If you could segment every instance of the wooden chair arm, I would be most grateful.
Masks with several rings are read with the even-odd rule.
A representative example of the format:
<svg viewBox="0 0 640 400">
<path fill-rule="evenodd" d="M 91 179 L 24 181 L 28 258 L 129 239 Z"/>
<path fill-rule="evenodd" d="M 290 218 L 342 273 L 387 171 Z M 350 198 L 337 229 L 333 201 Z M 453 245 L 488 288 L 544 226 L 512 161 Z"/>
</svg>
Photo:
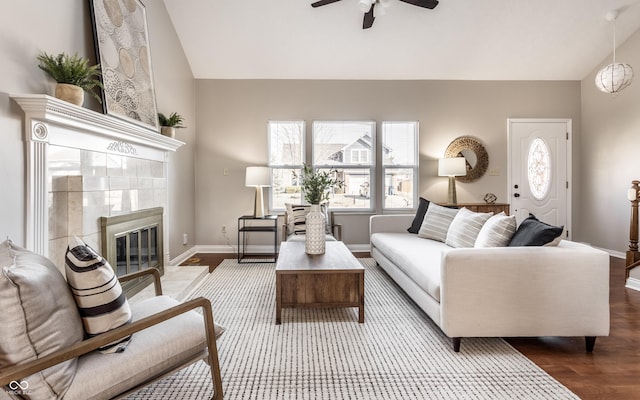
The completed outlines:
<svg viewBox="0 0 640 400">
<path fill-rule="evenodd" d="M 211 304 L 209 300 L 203 297 L 198 297 L 147 317 L 78 343 L 42 357 L 25 363 L 16 365 L 0 370 L 0 386 L 8 385 L 11 381 L 18 380 L 30 375 L 68 360 L 81 356 L 97 349 L 102 346 L 123 338 L 189 311 L 193 309 L 202 307 L 203 311 L 209 356 L 209 363 L 215 386 L 215 399 L 222 399 L 222 383 L 219 369 L 217 348 L 215 339 L 214 324 Z"/>
<path fill-rule="evenodd" d="M 155 295 L 158 296 L 162 295 L 162 288 L 161 283 L 160 274 L 157 268 L 150 268 L 124 275 L 118 277 L 118 280 L 121 282 L 129 281 L 134 279 L 143 277 L 147 275 L 153 275 L 154 281 Z"/>
</svg>

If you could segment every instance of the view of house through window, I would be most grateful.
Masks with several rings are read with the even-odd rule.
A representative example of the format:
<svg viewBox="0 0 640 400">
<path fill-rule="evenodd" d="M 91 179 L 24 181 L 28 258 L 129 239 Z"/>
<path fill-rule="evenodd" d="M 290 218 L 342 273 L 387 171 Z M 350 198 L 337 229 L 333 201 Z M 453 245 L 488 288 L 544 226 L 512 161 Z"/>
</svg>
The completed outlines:
<svg viewBox="0 0 640 400">
<path fill-rule="evenodd" d="M 305 146 L 304 147 L 305 126 L 303 121 L 270 121 L 268 125 L 269 153 L 269 165 L 272 169 L 272 185 L 270 189 L 270 210 L 281 210 L 285 209 L 285 203 L 302 204 L 301 187 L 296 178 L 300 173 L 304 162 Z"/>
<path fill-rule="evenodd" d="M 417 197 L 418 159 L 418 122 L 382 122 L 382 161 L 383 169 L 384 201 L 383 208 L 390 209 L 413 208 L 416 203 Z"/>
<path fill-rule="evenodd" d="M 330 208 L 335 209 L 362 210 L 373 210 L 377 201 L 382 202 L 383 209 L 400 209 L 413 208 L 417 201 L 418 157 L 418 123 L 414 121 L 406 122 L 382 122 L 381 146 L 380 153 L 376 152 L 376 121 L 313 121 L 311 148 L 313 168 L 319 170 L 336 170 L 338 179 L 344 182 L 344 187 L 335 189 L 330 196 Z M 301 184 L 298 177 L 305 162 L 305 121 L 271 121 L 268 126 L 269 144 L 269 165 L 272 169 L 272 185 L 270 192 L 270 210 L 284 210 L 285 203 L 300 204 L 304 203 Z M 382 176 L 378 181 L 375 177 L 376 154 L 381 154 Z M 376 181 L 383 186 L 376 191 Z"/>
<path fill-rule="evenodd" d="M 338 178 L 344 182 L 344 188 L 335 190 L 330 199 L 330 208 L 335 209 L 356 209 L 371 210 L 373 206 L 373 188 L 375 165 L 375 121 L 313 121 L 313 141 L 312 145 L 313 167 L 322 170 L 337 169 Z"/>
</svg>

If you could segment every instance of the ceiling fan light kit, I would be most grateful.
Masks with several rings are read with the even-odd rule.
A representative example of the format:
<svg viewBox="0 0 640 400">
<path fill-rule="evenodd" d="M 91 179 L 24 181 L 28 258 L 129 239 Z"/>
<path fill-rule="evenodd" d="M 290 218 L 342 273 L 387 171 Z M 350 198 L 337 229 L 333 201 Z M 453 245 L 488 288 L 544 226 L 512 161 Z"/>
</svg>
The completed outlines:
<svg viewBox="0 0 640 400">
<path fill-rule="evenodd" d="M 371 28 L 376 17 L 386 14 L 386 10 L 391 4 L 392 0 L 358 0 L 358 6 L 361 11 L 365 13 L 363 21 L 363 29 Z M 399 1 L 416 6 L 429 9 L 435 8 L 439 2 L 438 0 L 399 0 Z M 337 2 L 342 0 L 318 0 L 310 5 L 315 8 Z"/>
<path fill-rule="evenodd" d="M 633 68 L 628 64 L 616 62 L 616 42 L 615 21 L 618 15 L 618 11 L 610 11 L 605 17 L 606 21 L 613 22 L 613 63 L 609 64 L 599 71 L 595 78 L 595 83 L 597 88 L 605 93 L 614 94 L 622 90 L 631 84 L 633 79 Z"/>
</svg>

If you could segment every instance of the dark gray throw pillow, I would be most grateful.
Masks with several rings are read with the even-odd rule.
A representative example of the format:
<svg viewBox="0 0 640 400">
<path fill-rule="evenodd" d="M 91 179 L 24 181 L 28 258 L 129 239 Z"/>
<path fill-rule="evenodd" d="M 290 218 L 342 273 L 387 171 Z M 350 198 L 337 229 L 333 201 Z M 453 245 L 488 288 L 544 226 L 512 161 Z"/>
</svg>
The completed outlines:
<svg viewBox="0 0 640 400">
<path fill-rule="evenodd" d="M 520 225 L 508 245 L 509 247 L 522 246 L 542 246 L 551 242 L 562 234 L 564 227 L 558 227 L 550 225 L 538 220 L 533 214 L 529 214 L 529 217 L 524 220 Z"/>
<path fill-rule="evenodd" d="M 428 208 L 430 202 L 424 198 L 420 197 L 417 211 L 413 221 L 411 225 L 407 230 L 408 232 L 416 234 L 418 233 L 422 224 L 423 220 Z"/>
</svg>

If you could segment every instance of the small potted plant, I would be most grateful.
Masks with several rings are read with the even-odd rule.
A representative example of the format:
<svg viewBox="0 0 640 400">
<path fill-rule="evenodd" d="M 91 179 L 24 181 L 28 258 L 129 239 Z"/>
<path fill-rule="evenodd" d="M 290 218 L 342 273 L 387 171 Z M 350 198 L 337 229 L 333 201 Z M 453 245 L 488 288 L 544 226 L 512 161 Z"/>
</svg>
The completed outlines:
<svg viewBox="0 0 640 400">
<path fill-rule="evenodd" d="M 311 204 L 310 211 L 306 214 L 305 243 L 305 252 L 308 254 L 323 254 L 325 251 L 325 231 L 326 219 L 319 204 L 326 203 L 329 199 L 331 189 L 339 188 L 343 187 L 344 183 L 336 177 L 337 171 L 334 169 L 327 171 L 314 171 L 311 166 L 304 164 L 301 176 L 300 176 L 304 193 L 305 200 Z"/>
<path fill-rule="evenodd" d="M 71 56 L 63 52 L 55 56 L 43 52 L 36 58 L 39 62 L 38 67 L 52 77 L 57 83 L 55 90 L 55 97 L 72 103 L 81 106 L 84 101 L 84 91 L 88 92 L 101 103 L 101 99 L 94 91 L 95 87 L 104 88 L 101 82 L 98 78 L 101 74 L 99 64 L 93 65 L 89 65 L 88 59 L 80 57 L 76 54 Z"/>
<path fill-rule="evenodd" d="M 184 120 L 183 117 L 175 112 L 173 112 L 168 117 L 162 113 L 158 113 L 158 120 L 161 127 L 161 133 L 166 136 L 173 138 L 175 137 L 175 129 L 180 128 L 186 128 L 182 124 Z"/>
</svg>

